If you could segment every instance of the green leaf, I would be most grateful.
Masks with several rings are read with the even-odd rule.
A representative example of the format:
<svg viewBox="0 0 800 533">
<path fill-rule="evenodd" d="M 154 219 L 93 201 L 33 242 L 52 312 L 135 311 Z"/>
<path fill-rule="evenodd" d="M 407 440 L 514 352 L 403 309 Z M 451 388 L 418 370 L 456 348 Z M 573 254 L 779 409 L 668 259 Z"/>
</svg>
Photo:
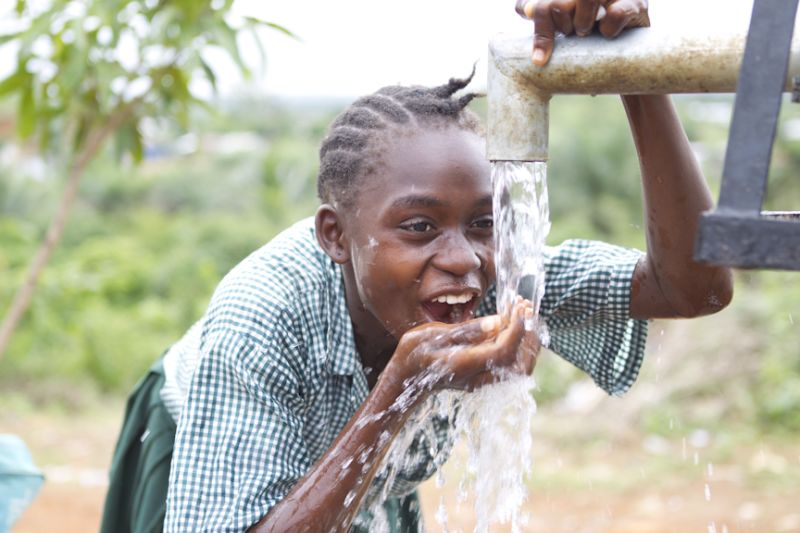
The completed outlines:
<svg viewBox="0 0 800 533">
<path fill-rule="evenodd" d="M 69 44 L 64 47 L 59 66 L 60 75 L 57 80 L 58 84 L 62 87 L 64 94 L 70 94 L 78 90 L 78 88 L 83 80 L 87 69 L 88 61 L 88 50 L 84 48 L 82 49 L 72 44 Z"/>
<path fill-rule="evenodd" d="M 0 82 L 0 98 L 17 91 L 25 82 L 25 72 L 18 70 Z"/>
<path fill-rule="evenodd" d="M 210 83 L 215 94 L 217 93 L 216 76 L 213 71 L 207 63 L 201 58 L 199 59 L 201 66 L 204 71 L 207 78 Z"/>
<path fill-rule="evenodd" d="M 138 123 L 134 120 L 130 120 L 122 125 L 115 133 L 115 154 L 118 160 L 121 160 L 125 154 L 129 154 L 135 163 L 140 163 L 143 158 L 143 146 L 141 134 L 138 128 Z"/>
<path fill-rule="evenodd" d="M 27 90 L 23 90 L 19 105 L 18 114 L 17 133 L 23 140 L 28 138 L 34 133 L 36 122 L 36 109 L 32 86 L 28 86 Z"/>
<path fill-rule="evenodd" d="M 2 45 L 17 39 L 19 39 L 21 32 L 13 32 L 15 33 L 11 33 L 0 35 L 0 45 Z"/>
<path fill-rule="evenodd" d="M 52 110 L 47 110 L 43 112 L 40 118 L 40 123 L 41 125 L 39 133 L 39 148 L 42 153 L 46 153 L 50 147 L 53 141 L 52 120 L 59 114 L 59 110 L 54 109 Z"/>
<path fill-rule="evenodd" d="M 226 50 L 239 68 L 244 78 L 249 79 L 251 75 L 250 70 L 243 61 L 240 54 L 235 31 L 225 23 L 221 22 L 213 27 L 212 31 L 216 41 L 222 48 Z"/>
<path fill-rule="evenodd" d="M 132 132 L 133 136 L 133 143 L 132 147 L 131 152 L 132 157 L 135 163 L 140 163 L 143 159 L 143 155 L 144 151 L 143 146 L 142 136 L 137 124 L 135 123 L 131 123 Z"/>
<path fill-rule="evenodd" d="M 289 37 L 298 40 L 302 40 L 290 30 L 283 26 L 272 22 L 262 20 L 256 17 L 248 16 L 244 18 L 250 23 L 257 26 L 265 26 L 278 31 L 284 34 Z"/>
<path fill-rule="evenodd" d="M 73 149 L 75 153 L 80 153 L 81 149 L 89 134 L 90 128 L 90 124 L 87 115 L 81 115 L 78 119 L 78 121 L 72 141 L 73 141 Z"/>
<path fill-rule="evenodd" d="M 262 42 L 258 35 L 255 27 L 251 25 L 250 29 L 252 38 L 255 44 L 256 49 L 259 55 L 259 68 L 262 73 L 266 67 L 267 63 L 267 58 L 263 43 Z"/>
</svg>

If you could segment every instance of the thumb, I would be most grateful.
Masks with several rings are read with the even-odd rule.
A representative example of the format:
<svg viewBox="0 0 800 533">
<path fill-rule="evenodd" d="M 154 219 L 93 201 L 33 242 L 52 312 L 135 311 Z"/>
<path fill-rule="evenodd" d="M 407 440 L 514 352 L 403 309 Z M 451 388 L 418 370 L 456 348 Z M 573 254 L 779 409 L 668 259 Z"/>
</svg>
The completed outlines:
<svg viewBox="0 0 800 533">
<path fill-rule="evenodd" d="M 551 11 L 544 9 L 538 9 L 534 8 L 532 13 L 534 24 L 534 32 L 532 58 L 532 62 L 536 65 L 541 67 L 546 65 L 549 60 L 553 50 L 556 30 L 555 23 L 552 17 Z"/>
</svg>

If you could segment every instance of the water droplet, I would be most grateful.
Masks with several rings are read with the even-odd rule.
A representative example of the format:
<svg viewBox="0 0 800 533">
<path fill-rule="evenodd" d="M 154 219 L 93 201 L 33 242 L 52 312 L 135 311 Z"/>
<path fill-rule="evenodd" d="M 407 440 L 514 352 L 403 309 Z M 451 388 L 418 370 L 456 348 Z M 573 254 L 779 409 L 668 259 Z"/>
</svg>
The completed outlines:
<svg viewBox="0 0 800 533">
<path fill-rule="evenodd" d="M 704 489 L 705 500 L 708 501 L 712 500 L 711 499 L 711 492 L 710 485 L 707 483 L 706 482 Z"/>
<path fill-rule="evenodd" d="M 355 498 L 356 494 L 355 491 L 350 490 L 352 491 L 349 491 L 345 498 L 344 503 L 344 505 L 346 508 L 350 506 Z"/>
<path fill-rule="evenodd" d="M 707 465 L 707 475 L 709 478 L 713 477 L 713 465 L 710 461 Z"/>
<path fill-rule="evenodd" d="M 447 512 L 446 508 L 442 502 L 438 508 L 435 517 L 436 522 L 442 526 L 446 529 L 447 523 Z"/>
</svg>

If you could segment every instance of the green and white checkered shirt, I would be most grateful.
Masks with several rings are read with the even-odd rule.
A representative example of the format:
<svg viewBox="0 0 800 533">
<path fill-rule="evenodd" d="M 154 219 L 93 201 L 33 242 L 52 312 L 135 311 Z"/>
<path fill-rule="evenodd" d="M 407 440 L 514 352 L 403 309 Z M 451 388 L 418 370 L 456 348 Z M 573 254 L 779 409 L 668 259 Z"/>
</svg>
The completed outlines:
<svg viewBox="0 0 800 533">
<path fill-rule="evenodd" d="M 215 293 L 200 328 L 194 328 L 170 353 L 199 349 L 199 355 L 185 358 L 179 373 L 194 375 L 180 413 L 171 471 L 165 532 L 206 532 L 243 531 L 261 519 L 283 497 L 325 451 L 370 392 L 357 351 L 346 303 L 342 271 L 320 248 L 315 237 L 313 219 L 306 219 L 291 227 L 244 260 L 223 279 Z M 607 393 L 622 394 L 636 379 L 644 352 L 646 322 L 629 319 L 630 281 L 641 252 L 590 241 L 570 241 L 547 250 L 545 295 L 540 309 L 551 336 L 550 348 L 588 373 Z M 445 420 L 430 420 L 433 431 L 421 431 L 410 448 L 416 460 L 396 478 L 383 505 L 392 531 L 398 526 L 416 528 L 417 503 L 413 487 L 433 473 L 450 451 Z M 478 308 L 478 315 L 495 313 L 494 290 Z M 356 525 L 369 531 L 371 516 L 363 512 Z M 171 402 L 183 402 L 180 394 Z"/>
</svg>

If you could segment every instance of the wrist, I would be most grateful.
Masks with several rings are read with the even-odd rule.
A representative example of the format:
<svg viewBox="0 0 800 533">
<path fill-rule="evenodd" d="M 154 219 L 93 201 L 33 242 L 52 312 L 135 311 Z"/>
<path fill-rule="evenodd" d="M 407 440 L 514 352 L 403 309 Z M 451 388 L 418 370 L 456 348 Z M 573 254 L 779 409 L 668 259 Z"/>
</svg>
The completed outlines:
<svg viewBox="0 0 800 533">
<path fill-rule="evenodd" d="M 398 362 L 393 358 L 381 374 L 374 390 L 380 394 L 386 404 L 387 409 L 407 416 L 418 404 L 423 402 L 430 394 L 430 388 L 421 384 L 416 374 Z"/>
</svg>

